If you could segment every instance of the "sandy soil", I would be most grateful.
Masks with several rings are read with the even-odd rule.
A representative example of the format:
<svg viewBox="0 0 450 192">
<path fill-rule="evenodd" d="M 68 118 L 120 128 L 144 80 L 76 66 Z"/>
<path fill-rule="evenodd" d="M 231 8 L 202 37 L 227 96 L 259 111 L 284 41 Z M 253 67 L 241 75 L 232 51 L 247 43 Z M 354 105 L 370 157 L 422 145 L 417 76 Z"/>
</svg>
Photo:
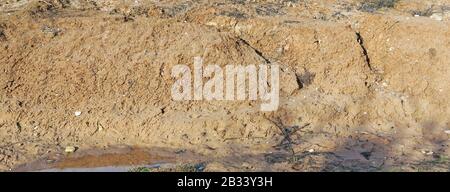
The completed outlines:
<svg viewBox="0 0 450 192">
<path fill-rule="evenodd" d="M 450 4 L 444 0 L 376 0 L 363 2 L 354 0 L 290 0 L 268 1 L 220 0 L 164 1 L 148 0 L 119 1 L 99 0 L 0 0 L 0 170 L 5 171 L 64 151 L 67 146 L 75 146 L 80 151 L 92 149 L 105 149 L 119 145 L 166 149 L 170 151 L 187 151 L 207 157 L 206 171 L 403 171 L 449 171 L 450 96 Z M 172 67 L 178 64 L 192 64 L 195 56 L 203 57 L 205 63 L 246 65 L 279 63 L 281 67 L 280 109 L 273 112 L 260 112 L 258 101 L 173 101 L 169 94 L 174 80 L 170 73 Z M 190 154 L 176 161 L 191 161 Z"/>
</svg>

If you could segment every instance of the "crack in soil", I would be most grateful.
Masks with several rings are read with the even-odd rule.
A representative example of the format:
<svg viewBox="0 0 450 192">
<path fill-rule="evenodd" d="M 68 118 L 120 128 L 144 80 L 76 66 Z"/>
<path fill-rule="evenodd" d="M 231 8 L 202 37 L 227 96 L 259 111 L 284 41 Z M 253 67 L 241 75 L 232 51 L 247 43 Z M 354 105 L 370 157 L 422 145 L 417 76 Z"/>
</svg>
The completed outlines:
<svg viewBox="0 0 450 192">
<path fill-rule="evenodd" d="M 363 38 L 359 32 L 355 32 L 355 33 L 357 37 L 357 41 L 361 48 L 363 52 L 366 64 L 368 66 L 371 71 L 373 71 L 371 64 L 369 54 L 368 56 L 368 52 L 364 44 L 364 42 Z"/>
<path fill-rule="evenodd" d="M 240 41 L 249 47 L 253 50 L 254 50 L 257 55 L 263 59 L 266 63 L 266 64 L 270 64 L 271 63 L 269 59 L 264 56 L 261 51 L 260 51 L 251 45 L 244 39 L 240 37 L 238 37 Z"/>
</svg>

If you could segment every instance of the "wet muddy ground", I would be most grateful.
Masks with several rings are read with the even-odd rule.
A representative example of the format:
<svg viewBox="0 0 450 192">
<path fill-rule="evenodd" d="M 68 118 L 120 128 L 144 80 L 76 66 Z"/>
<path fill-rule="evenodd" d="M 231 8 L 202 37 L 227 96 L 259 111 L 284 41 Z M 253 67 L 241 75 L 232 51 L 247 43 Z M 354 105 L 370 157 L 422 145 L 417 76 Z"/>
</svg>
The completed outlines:
<svg viewBox="0 0 450 192">
<path fill-rule="evenodd" d="M 48 171 L 67 172 L 98 171 L 115 172 L 132 171 L 140 168 L 155 169 L 155 170 L 164 168 L 165 169 L 181 167 L 176 162 L 183 162 L 187 165 L 203 161 L 200 156 L 184 151 L 169 151 L 161 149 L 148 149 L 124 146 L 105 149 L 95 149 L 79 151 L 71 153 L 59 153 L 50 155 L 39 160 L 22 165 L 11 171 Z"/>
<path fill-rule="evenodd" d="M 436 159 L 418 164 L 410 164 L 391 166 L 384 166 L 384 161 L 383 156 L 378 156 L 379 160 L 374 162 L 371 152 L 359 152 L 348 149 L 337 153 L 309 151 L 301 154 L 297 154 L 293 155 L 282 151 L 260 155 L 235 158 L 212 159 L 184 150 L 173 151 L 165 149 L 148 149 L 125 146 L 119 146 L 106 149 L 95 149 L 79 151 L 75 153 L 59 153 L 47 156 L 39 160 L 21 165 L 10 171 L 19 172 L 126 172 L 192 172 L 215 171 L 222 171 L 227 169 L 237 171 L 273 171 L 273 165 L 278 163 L 285 166 L 292 165 L 291 171 L 399 171 L 448 171 L 448 159 L 440 157 L 436 157 Z M 255 160 L 259 161 L 252 165 L 250 160 Z M 241 164 L 243 160 L 249 162 Z"/>
</svg>

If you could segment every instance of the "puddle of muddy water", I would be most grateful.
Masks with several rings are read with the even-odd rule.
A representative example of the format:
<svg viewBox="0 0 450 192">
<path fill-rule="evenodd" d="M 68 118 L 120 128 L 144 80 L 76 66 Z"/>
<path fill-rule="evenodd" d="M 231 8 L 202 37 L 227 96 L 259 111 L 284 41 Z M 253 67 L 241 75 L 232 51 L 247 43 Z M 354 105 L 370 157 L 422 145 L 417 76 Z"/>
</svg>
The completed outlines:
<svg viewBox="0 0 450 192">
<path fill-rule="evenodd" d="M 113 147 L 105 149 L 94 149 L 79 151 L 69 154 L 60 153 L 49 155 L 36 161 L 22 165 L 12 171 L 25 172 L 108 172 L 126 172 L 138 167 L 144 167 L 149 169 L 165 167 L 173 167 L 178 163 L 188 163 L 199 162 L 203 160 L 203 157 L 185 150 L 182 154 L 175 151 L 166 149 L 151 149 L 123 146 L 119 147 Z"/>
<path fill-rule="evenodd" d="M 109 166 L 99 167 L 79 168 L 56 168 L 46 169 L 35 171 L 38 172 L 128 172 L 138 167 L 144 167 L 148 169 L 155 169 L 160 168 L 162 164 L 152 164 L 154 165 L 150 165 L 130 166 Z M 169 166 L 173 164 L 165 164 Z"/>
</svg>

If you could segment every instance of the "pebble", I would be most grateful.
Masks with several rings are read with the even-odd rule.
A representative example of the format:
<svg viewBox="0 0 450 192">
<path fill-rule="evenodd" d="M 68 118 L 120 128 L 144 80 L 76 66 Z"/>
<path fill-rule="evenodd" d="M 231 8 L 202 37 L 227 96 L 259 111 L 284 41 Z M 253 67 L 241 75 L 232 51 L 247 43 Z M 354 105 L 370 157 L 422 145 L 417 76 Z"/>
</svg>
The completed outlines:
<svg viewBox="0 0 450 192">
<path fill-rule="evenodd" d="M 446 134 L 450 134 L 450 130 L 446 130 L 444 131 Z"/>
<path fill-rule="evenodd" d="M 310 153 L 312 153 L 316 150 L 312 149 L 309 149 L 308 152 Z"/>
<path fill-rule="evenodd" d="M 422 150 L 421 152 L 426 155 L 432 155 L 435 153 L 432 151 L 426 150 Z"/>
<path fill-rule="evenodd" d="M 77 117 L 81 115 L 82 112 L 81 111 L 76 111 L 74 114 L 76 115 L 74 116 L 78 116 Z"/>
<path fill-rule="evenodd" d="M 65 148 L 65 152 L 68 153 L 72 153 L 76 151 L 76 147 L 72 146 L 68 146 Z"/>
<path fill-rule="evenodd" d="M 186 152 L 186 149 L 181 149 L 174 152 L 177 154 L 181 154 Z"/>
<path fill-rule="evenodd" d="M 431 15 L 430 18 L 438 21 L 442 21 L 443 19 L 443 15 L 439 13 L 435 13 Z"/>
</svg>

